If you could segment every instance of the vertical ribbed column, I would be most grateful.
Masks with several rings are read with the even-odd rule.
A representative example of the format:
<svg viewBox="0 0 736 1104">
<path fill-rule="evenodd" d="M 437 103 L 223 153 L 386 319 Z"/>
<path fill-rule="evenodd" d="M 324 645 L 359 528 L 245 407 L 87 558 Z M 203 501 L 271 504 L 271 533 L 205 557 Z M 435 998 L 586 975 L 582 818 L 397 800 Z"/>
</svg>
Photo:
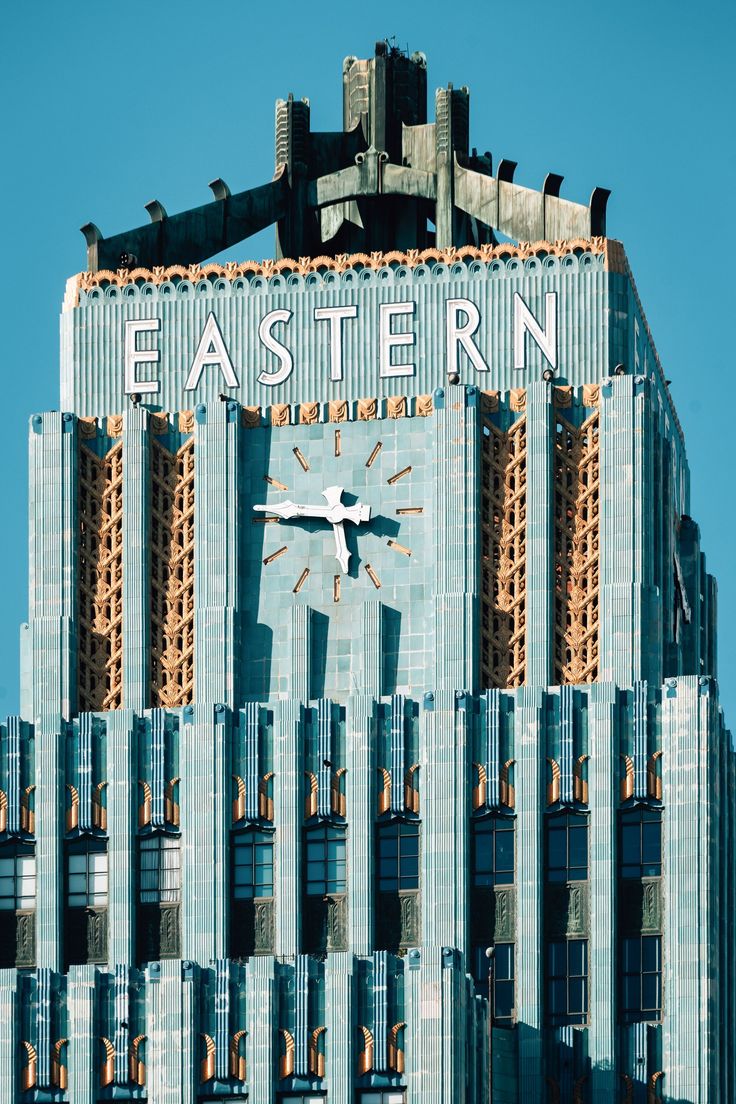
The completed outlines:
<svg viewBox="0 0 736 1104">
<path fill-rule="evenodd" d="M 276 902 L 275 953 L 279 956 L 292 956 L 298 953 L 301 918 L 301 838 L 303 818 L 303 706 L 297 701 L 292 699 L 274 705 L 273 747 L 274 773 L 274 821 L 278 828 L 275 838 L 274 857 L 274 894 Z"/>
<path fill-rule="evenodd" d="M 713 910 L 717 884 L 713 884 L 713 750 L 718 726 L 709 685 L 700 686 L 697 677 L 668 680 L 664 693 L 662 718 L 664 833 L 664 882 L 666 898 L 664 913 L 664 974 L 663 1067 L 666 1073 L 667 1097 L 709 1104 L 717 1100 L 713 1074 L 716 1040 L 713 1012 L 717 981 L 714 975 Z"/>
<path fill-rule="evenodd" d="M 651 537 L 644 519 L 651 491 L 649 478 L 651 445 L 646 431 L 649 426 L 647 385 L 626 375 L 610 378 L 601 389 L 600 429 L 600 678 L 628 687 L 637 679 L 657 679 L 662 660 L 655 656 L 659 618 L 655 592 L 646 583 L 652 569 L 648 547 Z"/>
<path fill-rule="evenodd" d="M 137 721 L 133 710 L 116 710 L 107 714 L 107 804 L 109 885 L 108 906 L 108 959 L 112 964 L 133 962 L 135 957 L 135 928 L 134 924 L 136 895 L 136 842 L 137 820 L 136 811 L 139 798 L 137 771 Z"/>
<path fill-rule="evenodd" d="M 0 1082 L 8 1102 L 16 1102 L 18 1089 L 18 1058 L 21 1043 L 18 991 L 19 973 L 13 969 L 1 969 L 0 974 Z"/>
<path fill-rule="evenodd" d="M 183 963 L 178 960 L 165 960 L 149 965 L 147 972 L 146 999 L 146 1031 L 147 1037 L 146 1084 L 148 1104 L 196 1104 L 196 1087 L 199 1083 L 198 1038 L 196 1031 L 196 1007 L 197 985 L 194 967 L 187 963 L 182 977 Z"/>
<path fill-rule="evenodd" d="M 277 1009 L 275 973 L 275 959 L 255 956 L 247 962 L 247 1027 L 248 1031 L 246 1053 L 250 1097 L 261 1104 L 272 1104 L 274 1097 L 275 1062 L 274 1049 Z"/>
<path fill-rule="evenodd" d="M 354 1067 L 353 1047 L 356 1029 L 353 1016 L 353 961 L 352 954 L 341 952 L 328 955 L 325 965 L 325 1013 L 326 1039 L 325 1084 L 329 1101 L 350 1101 Z"/>
<path fill-rule="evenodd" d="M 425 1080 L 423 1066 L 422 1040 L 424 1032 L 424 1025 L 422 1003 L 423 981 L 421 966 L 421 951 L 412 949 L 406 957 L 404 973 L 404 1007 L 406 1024 L 405 1037 L 405 1082 L 407 1086 L 407 1104 L 420 1104 L 423 1100 L 422 1092 Z"/>
<path fill-rule="evenodd" d="M 433 520 L 432 543 L 434 554 L 434 624 L 435 632 L 434 671 L 427 673 L 427 684 L 438 689 L 474 689 L 477 680 L 478 656 L 478 601 L 480 558 L 479 540 L 478 415 L 478 393 L 476 388 L 448 388 L 444 398 L 438 397 L 433 418 L 434 440 Z"/>
<path fill-rule="evenodd" d="M 526 545 L 526 684 L 547 686 L 551 680 L 553 641 L 554 547 L 553 522 L 553 395 L 552 388 L 542 380 L 529 383 L 526 394 L 527 450 L 526 483 L 527 516 Z"/>
<path fill-rule="evenodd" d="M 617 985 L 616 962 L 616 884 L 617 866 L 616 843 L 618 736 L 616 725 L 616 689 L 610 684 L 597 684 L 590 688 L 589 715 L 590 897 L 590 1005 L 592 1012 L 587 1038 L 591 1063 L 591 1090 L 593 1100 L 614 1103 L 618 1098 L 620 1083 L 616 1071 L 616 1001 Z"/>
<path fill-rule="evenodd" d="M 376 698 L 380 698 L 382 685 L 383 645 L 382 623 L 383 615 L 383 604 L 378 601 L 366 601 L 362 607 L 362 632 L 359 638 L 355 640 L 355 646 L 359 651 L 359 690 Z"/>
<path fill-rule="evenodd" d="M 375 773 L 376 707 L 375 700 L 366 694 L 348 696 L 346 712 L 347 818 L 349 827 L 348 838 L 348 913 L 350 928 L 349 945 L 355 954 L 368 955 L 373 947 L 375 881 L 373 870 L 375 801 Z"/>
<path fill-rule="evenodd" d="M 58 715 L 69 718 L 76 704 L 76 647 L 73 629 L 77 590 L 76 528 L 77 506 L 76 422 L 72 414 L 49 413 L 31 418 L 29 450 L 29 617 L 32 637 L 33 719 Z"/>
<path fill-rule="evenodd" d="M 148 412 L 144 407 L 136 406 L 126 410 L 123 416 L 124 432 L 123 457 L 123 625 L 122 633 L 123 649 L 123 702 L 127 708 L 140 711 L 150 706 L 150 611 L 148 549 L 149 537 L 149 459 Z"/>
<path fill-rule="evenodd" d="M 223 401 L 208 404 L 205 412 L 197 407 L 195 427 L 195 686 L 196 700 L 201 703 L 223 702 L 234 709 L 236 691 L 236 664 L 239 651 L 236 624 L 238 601 L 239 486 L 238 473 L 239 408 L 236 403 Z"/>
<path fill-rule="evenodd" d="M 460 692 L 444 690 L 435 693 L 433 709 L 423 709 L 420 715 L 420 761 L 422 765 L 422 813 L 423 819 L 421 856 L 422 922 L 422 945 L 460 947 L 465 948 L 467 936 L 466 926 L 467 806 L 469 780 L 468 757 L 468 715 L 466 709 L 469 700 Z"/>
<path fill-rule="evenodd" d="M 309 696 L 311 641 L 311 609 L 305 605 L 295 605 L 291 612 L 291 630 L 290 635 L 291 657 L 291 666 L 288 676 L 289 691 L 291 698 L 306 702 Z"/>
<path fill-rule="evenodd" d="M 73 1042 L 68 1049 L 69 1099 L 76 1104 L 96 1104 L 99 1081 L 98 1063 L 99 1047 L 98 1032 L 95 1028 L 96 1021 L 95 1012 L 96 981 L 97 969 L 93 966 L 79 965 L 69 967 L 67 988 L 68 1036 Z"/>
<path fill-rule="evenodd" d="M 228 795 L 230 790 L 228 767 L 232 716 L 223 704 L 211 705 L 204 704 L 184 707 L 180 741 L 182 860 L 182 956 L 203 964 L 227 954 L 228 873 L 227 862 Z"/>
<path fill-rule="evenodd" d="M 62 969 L 63 947 L 63 897 L 64 875 L 63 868 L 64 802 L 64 760 L 66 723 L 57 715 L 56 722 L 45 710 L 41 725 L 36 726 L 35 774 L 36 840 L 36 966 L 58 971 Z"/>
<path fill-rule="evenodd" d="M 413 1104 L 451 1104 L 464 1099 L 464 1076 L 465 1030 L 462 986 L 464 978 L 459 967 L 458 954 L 451 947 L 423 947 L 418 984 L 419 993 L 414 992 L 410 1001 L 414 1021 L 412 1029 L 412 1064 L 418 1076 L 410 1079 L 409 1101 Z"/>
<path fill-rule="evenodd" d="M 519 1099 L 528 1104 L 541 1104 L 544 1098 L 542 1026 L 543 1022 L 543 889 L 544 883 L 543 828 L 544 791 L 543 772 L 546 750 L 543 718 L 544 692 L 539 688 L 523 687 L 517 691 L 515 727 L 517 822 L 517 876 L 516 1009 L 519 1054 L 518 1069 Z"/>
</svg>

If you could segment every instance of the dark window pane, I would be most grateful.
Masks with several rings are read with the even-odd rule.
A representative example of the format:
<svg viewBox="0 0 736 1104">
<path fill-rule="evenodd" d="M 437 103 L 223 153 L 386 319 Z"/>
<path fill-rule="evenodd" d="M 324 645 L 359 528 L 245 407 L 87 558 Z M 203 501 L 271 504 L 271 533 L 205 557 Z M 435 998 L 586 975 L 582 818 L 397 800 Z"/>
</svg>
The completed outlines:
<svg viewBox="0 0 736 1104">
<path fill-rule="evenodd" d="M 642 1011 L 659 1011 L 660 1005 L 660 974 L 653 974 L 651 975 L 644 975 L 642 982 Z"/>
<path fill-rule="evenodd" d="M 514 862 L 514 843 L 513 832 L 505 831 L 500 831 L 496 833 L 496 871 L 509 871 L 513 870 Z"/>
<path fill-rule="evenodd" d="M 585 978 L 571 978 L 569 982 L 569 1010 L 571 1014 L 579 1014 L 586 1012 L 586 994 L 587 986 Z"/>
<path fill-rule="evenodd" d="M 555 827 L 549 829 L 548 838 L 548 859 L 550 871 L 566 867 L 566 829 L 559 827 Z"/>
<path fill-rule="evenodd" d="M 495 1017 L 499 1019 L 510 1018 L 513 1010 L 514 989 L 512 981 L 505 981 L 497 980 L 495 986 L 495 1006 L 494 1011 Z"/>
</svg>

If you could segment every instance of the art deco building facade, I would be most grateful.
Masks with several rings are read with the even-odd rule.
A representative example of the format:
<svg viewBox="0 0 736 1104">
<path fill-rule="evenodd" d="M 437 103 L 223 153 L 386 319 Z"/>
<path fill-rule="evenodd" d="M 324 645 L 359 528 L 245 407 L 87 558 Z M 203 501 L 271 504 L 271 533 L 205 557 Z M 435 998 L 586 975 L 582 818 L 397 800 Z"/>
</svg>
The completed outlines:
<svg viewBox="0 0 736 1104">
<path fill-rule="evenodd" d="M 714 580 L 708 575 L 691 511 L 683 436 L 621 245 L 605 236 L 605 192 L 585 206 L 563 200 L 554 174 L 539 193 L 514 183 L 514 165 L 468 149 L 468 90 L 438 90 L 435 124 L 426 123 L 426 63 L 381 45 L 372 60 L 344 62 L 344 132 L 312 133 L 306 101 L 277 104 L 277 171 L 272 183 L 235 195 L 218 179 L 210 204 L 174 217 L 150 203 L 151 224 L 107 240 L 88 225 L 88 271 L 69 281 L 61 321 L 61 409 L 30 418 L 30 607 L 22 633 L 22 709 L 0 727 L 0 1097 L 9 1104 L 280 1102 L 475 1104 L 501 1104 L 734 1101 L 734 752 L 717 702 Z M 273 222 L 279 259 L 261 264 L 200 264 Z M 489 1062 L 488 986 L 495 1006 Z"/>
</svg>

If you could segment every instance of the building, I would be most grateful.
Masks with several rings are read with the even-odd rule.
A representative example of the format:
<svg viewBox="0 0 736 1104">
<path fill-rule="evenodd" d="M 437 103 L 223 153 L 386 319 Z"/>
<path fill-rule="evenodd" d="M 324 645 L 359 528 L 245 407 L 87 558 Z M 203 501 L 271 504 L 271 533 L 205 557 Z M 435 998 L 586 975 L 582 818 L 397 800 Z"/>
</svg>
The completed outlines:
<svg viewBox="0 0 736 1104">
<path fill-rule="evenodd" d="M 707 573 L 691 509 L 683 437 L 621 243 L 606 237 L 604 190 L 584 206 L 560 198 L 561 178 L 550 173 L 539 192 L 514 183 L 514 164 L 470 151 L 468 90 L 439 89 L 434 123 L 426 123 L 426 61 L 379 44 L 374 58 L 344 62 L 344 132 L 312 133 L 306 100 L 277 103 L 275 179 L 238 195 L 217 179 L 212 202 L 177 216 L 149 203 L 150 224 L 108 239 L 87 225 L 88 270 L 68 282 L 61 320 L 61 408 L 30 418 L 30 618 L 22 630 L 22 710 L 0 729 L 0 1094 L 7 1103 L 123 1101 L 478 1104 L 489 1099 L 489 1065 L 495 1104 L 644 1101 L 712 1104 L 734 1100 L 734 752 L 717 702 L 714 580 Z M 260 264 L 203 264 L 208 257 L 275 222 L 278 259 Z M 492 1063 L 488 1061 L 488 988 L 493 987 Z"/>
</svg>

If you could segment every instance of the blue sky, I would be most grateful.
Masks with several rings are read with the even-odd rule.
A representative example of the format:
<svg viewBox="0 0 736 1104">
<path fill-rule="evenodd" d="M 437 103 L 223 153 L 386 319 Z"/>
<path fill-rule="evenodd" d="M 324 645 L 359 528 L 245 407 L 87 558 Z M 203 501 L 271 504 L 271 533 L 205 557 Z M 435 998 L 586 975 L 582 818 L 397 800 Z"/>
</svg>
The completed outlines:
<svg viewBox="0 0 736 1104">
<path fill-rule="evenodd" d="M 736 538 L 733 443 L 736 434 L 729 396 L 734 390 L 732 258 L 735 242 L 732 193 L 736 170 L 733 115 L 736 6 L 725 2 L 571 2 L 413 2 L 255 4 L 230 0 L 208 5 L 187 0 L 109 4 L 40 0 L 3 9 L 0 72 L 4 154 L 2 201 L 6 291 L 2 299 L 4 428 L 0 438 L 4 535 L 0 545 L 0 716 L 18 708 L 18 627 L 27 614 L 27 418 L 58 403 L 58 317 L 66 278 L 86 266 L 81 224 L 93 220 L 106 235 L 148 221 L 142 205 L 155 196 L 171 213 L 211 199 L 206 182 L 220 175 L 235 190 L 267 181 L 273 172 L 273 104 L 291 91 L 311 100 L 313 129 L 337 129 L 341 124 L 341 61 L 345 55 L 371 56 L 375 39 L 395 36 L 397 44 L 428 55 L 430 91 L 451 81 L 471 90 L 471 145 L 518 162 L 517 181 L 538 188 L 548 170 L 564 174 L 563 196 L 585 202 L 594 184 L 610 187 L 608 234 L 623 239 L 685 432 L 692 475 L 692 513 L 700 525 L 709 568 L 719 578 L 721 695 L 732 727 L 736 722 L 736 579 L 731 554 Z M 273 238 L 269 232 L 233 251 L 242 258 L 270 256 Z"/>
</svg>

